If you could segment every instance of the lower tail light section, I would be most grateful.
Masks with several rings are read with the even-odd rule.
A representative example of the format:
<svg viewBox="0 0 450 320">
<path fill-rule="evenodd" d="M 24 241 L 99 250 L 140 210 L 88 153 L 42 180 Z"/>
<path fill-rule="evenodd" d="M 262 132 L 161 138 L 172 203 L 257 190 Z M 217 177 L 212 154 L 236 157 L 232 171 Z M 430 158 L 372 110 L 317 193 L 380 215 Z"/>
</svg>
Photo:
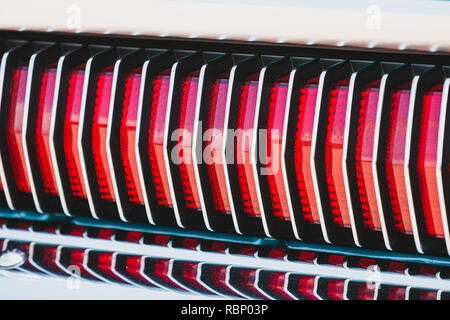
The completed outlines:
<svg viewBox="0 0 450 320">
<path fill-rule="evenodd" d="M 299 300 L 320 300 L 321 298 L 316 294 L 317 290 L 317 285 L 319 277 L 315 276 L 301 275 L 296 275 L 290 274 L 288 281 L 288 288 L 289 292 Z"/>
<path fill-rule="evenodd" d="M 227 284 L 229 280 L 229 272 L 230 266 L 226 266 L 210 265 L 206 264 L 202 266 L 201 279 L 204 283 L 208 284 L 209 288 L 222 295 L 232 296 L 235 297 L 242 298 L 244 297 L 235 291 Z"/>
</svg>

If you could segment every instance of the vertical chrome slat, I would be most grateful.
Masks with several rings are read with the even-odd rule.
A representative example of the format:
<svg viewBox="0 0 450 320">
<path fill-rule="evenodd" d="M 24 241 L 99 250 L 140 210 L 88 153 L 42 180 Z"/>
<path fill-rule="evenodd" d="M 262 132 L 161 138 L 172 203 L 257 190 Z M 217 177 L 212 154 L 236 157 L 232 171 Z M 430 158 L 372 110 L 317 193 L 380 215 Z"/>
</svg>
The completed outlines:
<svg viewBox="0 0 450 320">
<path fill-rule="evenodd" d="M 192 157 L 197 189 L 200 201 L 202 212 L 203 217 L 206 228 L 210 231 L 214 231 L 211 226 L 208 215 L 206 211 L 206 208 L 203 191 L 198 166 L 203 160 L 197 158 L 197 152 L 200 151 L 200 153 L 203 157 L 202 142 L 202 124 L 199 125 L 200 109 L 204 82 L 205 72 L 208 64 L 204 64 L 200 69 L 198 86 L 196 102 L 192 142 Z M 200 134 L 200 140 L 198 139 Z"/>
<path fill-rule="evenodd" d="M 285 274 L 284 282 L 283 287 L 284 292 L 293 300 L 299 300 L 296 296 L 291 293 L 289 289 L 288 290 L 290 278 L 292 274 L 293 273 L 289 272 Z"/>
<path fill-rule="evenodd" d="M 143 171 L 139 148 L 140 135 L 142 122 L 142 111 L 144 107 L 143 104 L 144 103 L 143 98 L 145 90 L 146 82 L 146 78 L 148 66 L 150 62 L 148 59 L 143 65 L 141 77 L 140 89 L 137 114 L 136 131 L 135 145 L 134 146 L 139 178 L 146 212 L 148 220 L 150 224 L 155 224 L 152 214 L 147 193 L 147 191 L 143 173 Z"/>
<path fill-rule="evenodd" d="M 8 184 L 6 177 L 5 170 L 3 166 L 2 156 L 0 151 L 0 175 L 2 184 L 5 194 L 6 201 L 8 206 L 11 210 L 15 210 L 12 199 Z M 0 67 L 0 101 L 4 100 L 3 99 L 3 90 L 5 78 L 6 66 L 8 62 L 9 52 L 7 52 L 3 54 Z"/>
<path fill-rule="evenodd" d="M 352 112 L 353 100 L 353 95 L 355 88 L 355 83 L 357 74 L 356 72 L 351 75 L 349 84 L 348 97 L 347 103 L 345 124 L 344 133 L 343 147 L 342 168 L 343 177 L 346 194 L 347 203 L 348 211 L 350 219 L 352 232 L 354 241 L 357 246 L 361 247 L 356 226 L 355 223 L 355 219 L 351 197 L 350 184 L 347 168 L 348 151 L 348 147 L 350 131 L 350 125 Z"/>
<path fill-rule="evenodd" d="M 175 259 L 170 259 L 169 263 L 168 272 L 167 274 L 170 280 L 178 286 L 189 292 L 199 295 L 200 293 L 195 291 L 188 287 L 183 284 L 176 279 L 173 274 L 173 270 L 174 264 L 176 261 Z"/>
<path fill-rule="evenodd" d="M 285 193 L 291 220 L 292 228 L 295 238 L 302 241 L 297 228 L 296 218 L 293 212 L 292 204 L 289 185 L 285 160 L 286 156 L 286 151 L 287 135 L 291 102 L 291 98 L 292 96 L 294 79 L 297 71 L 296 69 L 291 71 L 288 84 L 288 88 L 286 101 L 285 114 L 283 126 L 282 140 L 281 149 L 281 167 L 284 184 Z"/>
<path fill-rule="evenodd" d="M 29 156 L 29 150 L 27 142 L 27 134 L 28 116 L 30 105 L 30 99 L 32 84 L 33 72 L 37 53 L 34 53 L 31 57 L 29 63 L 29 67 L 27 77 L 27 81 L 25 94 L 23 115 L 22 124 L 22 143 L 26 168 L 26 173 L 29 179 L 30 185 L 33 201 L 37 211 L 40 213 L 44 213 L 40 205 L 40 201 L 37 194 L 33 172 L 31 168 L 31 164 Z"/>
<path fill-rule="evenodd" d="M 413 236 L 416 248 L 418 252 L 422 254 L 424 253 L 420 239 L 417 222 L 412 191 L 412 187 L 410 173 L 410 164 L 411 148 L 412 130 L 415 106 L 417 95 L 417 87 L 420 76 L 416 75 L 413 79 L 411 88 L 409 105 L 407 125 L 406 132 L 405 147 L 404 164 L 404 175 L 410 215 L 411 219 L 411 223 L 413 231 Z"/>
<path fill-rule="evenodd" d="M 231 213 L 232 218 L 235 230 L 237 233 L 242 235 L 242 231 L 240 230 L 235 208 L 234 203 L 229 176 L 228 168 L 227 165 L 228 163 L 226 155 L 227 148 L 229 135 L 228 129 L 230 113 L 231 103 L 231 99 L 233 92 L 233 87 L 235 76 L 237 66 L 233 66 L 230 72 L 229 84 L 227 94 L 226 105 L 224 119 L 224 130 L 222 148 L 221 152 L 224 163 L 223 167 L 224 171 L 225 182 L 227 190 L 227 194 L 229 201 Z"/>
<path fill-rule="evenodd" d="M 71 216 L 68 208 L 67 203 L 63 189 L 63 184 L 61 179 L 60 170 L 57 159 L 54 140 L 55 136 L 55 129 L 57 110 L 61 80 L 62 69 L 64 65 L 65 56 L 61 56 L 58 61 L 56 74 L 55 85 L 52 108 L 51 117 L 49 137 L 49 146 L 51 157 L 52 165 L 54 169 L 56 183 L 63 211 L 67 216 Z"/>
<path fill-rule="evenodd" d="M 381 120 L 383 108 L 385 91 L 386 87 L 386 83 L 389 75 L 385 74 L 381 79 L 379 93 L 379 97 L 378 101 L 376 119 L 374 133 L 373 155 L 372 158 L 372 171 L 377 202 L 382 233 L 386 248 L 389 250 L 392 250 L 391 244 L 387 230 L 381 196 L 381 193 L 378 176 L 377 163 L 379 144 L 381 125 Z"/>
<path fill-rule="evenodd" d="M 199 284 L 208 290 L 212 292 L 216 295 L 227 298 L 229 298 L 228 296 L 217 291 L 201 279 L 202 277 L 202 275 L 204 263 L 199 263 L 198 266 L 196 280 Z"/>
<path fill-rule="evenodd" d="M 177 202 L 170 167 L 170 161 L 171 161 L 168 148 L 169 130 L 169 125 L 171 113 L 171 109 L 174 90 L 174 82 L 177 69 L 178 65 L 178 62 L 175 62 L 171 69 L 169 86 L 168 93 L 166 113 L 164 132 L 163 152 L 165 163 L 166 171 L 170 193 L 172 200 L 175 218 L 178 226 L 181 227 L 185 227 L 182 223 Z"/>
<path fill-rule="evenodd" d="M 444 166 L 443 162 L 444 144 L 445 131 L 447 114 L 450 85 L 450 78 L 445 80 L 443 87 L 440 116 L 439 121 L 439 126 L 437 148 L 437 157 L 436 170 L 437 186 L 439 198 L 439 203 L 441 211 L 443 227 L 445 239 L 446 246 L 448 254 L 450 255 L 450 232 L 448 222 L 447 210 L 446 206 L 444 189 L 443 180 L 443 170 L 447 170 L 448 168 Z"/>
<path fill-rule="evenodd" d="M 259 113 L 261 105 L 261 96 L 264 84 L 264 78 L 267 67 L 264 67 L 260 72 L 258 83 L 257 97 L 256 102 L 253 127 L 252 133 L 251 152 L 251 161 L 252 169 L 259 209 L 260 209 L 262 223 L 265 235 L 268 237 L 272 237 L 269 230 L 261 195 L 261 190 L 258 175 L 258 169 L 257 165 L 258 161 L 258 137 L 259 133 L 258 126 Z"/>
<path fill-rule="evenodd" d="M 87 198 L 91 214 L 95 219 L 99 219 L 95 209 L 93 198 L 91 192 L 91 187 L 89 182 L 85 160 L 84 149 L 83 151 L 82 140 L 84 126 L 80 125 L 78 129 L 78 136 L 77 138 L 81 169 L 83 177 L 85 184 Z M 79 118 L 79 123 L 82 124 L 84 123 L 85 114 L 86 110 L 87 96 L 89 84 L 89 80 L 90 76 L 93 57 L 92 57 L 87 61 L 86 65 L 84 78 Z"/>
<path fill-rule="evenodd" d="M 108 162 L 108 168 L 104 168 L 109 170 L 111 178 L 117 206 L 119 216 L 122 221 L 127 222 L 127 220 L 124 214 L 121 197 L 118 188 L 114 167 L 114 163 L 112 159 L 113 156 L 110 148 L 111 138 L 112 125 L 114 110 L 115 99 L 117 87 L 117 81 L 120 65 L 123 59 L 120 59 L 115 62 L 113 74 L 113 79 L 112 83 L 110 100 L 108 116 L 107 125 L 106 147 L 106 151 Z"/>
<path fill-rule="evenodd" d="M 323 88 L 326 75 L 328 71 L 323 71 L 320 76 L 319 80 L 317 96 L 314 118 L 312 136 L 311 143 L 310 166 L 315 194 L 317 201 L 317 207 L 320 219 L 320 224 L 324 239 L 326 242 L 331 243 L 328 231 L 325 222 L 321 198 L 317 173 L 315 163 L 315 158 L 317 146 L 317 139 L 319 122 L 322 102 Z"/>
</svg>

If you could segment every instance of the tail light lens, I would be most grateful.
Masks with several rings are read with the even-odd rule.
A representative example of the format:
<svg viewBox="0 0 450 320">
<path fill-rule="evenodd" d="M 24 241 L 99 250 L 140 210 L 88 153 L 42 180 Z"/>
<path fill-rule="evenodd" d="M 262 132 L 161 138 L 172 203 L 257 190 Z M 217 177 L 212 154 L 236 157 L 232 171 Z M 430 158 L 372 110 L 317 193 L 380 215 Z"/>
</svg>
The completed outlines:
<svg viewBox="0 0 450 320">
<path fill-rule="evenodd" d="M 298 283 L 298 291 L 309 300 L 318 300 L 318 297 L 315 295 L 316 277 L 312 276 L 303 276 L 299 278 Z"/>
<path fill-rule="evenodd" d="M 35 137 L 36 151 L 44 188 L 45 192 L 52 195 L 57 195 L 58 191 L 56 185 L 56 180 L 50 152 L 49 139 L 51 116 L 52 112 L 56 75 L 56 63 L 46 67 L 41 76 L 41 80 L 37 110 L 36 128 Z"/>
<path fill-rule="evenodd" d="M 235 163 L 238 176 L 241 193 L 243 201 L 244 212 L 251 216 L 261 216 L 257 195 L 256 187 L 253 172 L 251 156 L 252 144 L 252 139 L 256 106 L 259 78 L 259 72 L 246 79 L 241 87 L 236 129 L 237 129 L 234 150 Z"/>
<path fill-rule="evenodd" d="M 208 174 L 210 179 L 214 205 L 216 210 L 221 213 L 230 213 L 231 211 L 225 180 L 225 176 L 223 167 L 224 161 L 222 154 L 224 126 L 227 96 L 229 81 L 229 73 L 221 75 L 213 82 L 211 88 L 211 94 L 209 106 L 209 111 L 207 123 L 207 129 L 211 134 L 206 137 L 205 150 L 208 150 L 211 157 L 207 163 Z"/>
<path fill-rule="evenodd" d="M 151 103 L 151 111 L 149 123 L 149 137 L 148 146 L 149 160 L 155 188 L 157 201 L 158 205 L 166 207 L 172 207 L 173 205 L 170 192 L 163 152 L 164 134 L 164 130 L 166 114 L 168 95 L 170 80 L 170 70 L 168 69 L 161 72 L 153 81 L 153 91 Z"/>
<path fill-rule="evenodd" d="M 22 141 L 22 124 L 24 108 L 25 91 L 27 82 L 28 68 L 27 66 L 19 66 L 14 69 L 13 74 L 11 90 L 10 107 L 7 124 L 7 130 L 6 135 L 8 147 L 10 154 L 13 172 L 14 177 L 19 191 L 26 192 L 31 192 L 30 184 L 25 163 Z"/>
<path fill-rule="evenodd" d="M 395 228 L 403 234 L 412 234 L 412 229 L 406 189 L 404 172 L 405 144 L 409 105 L 410 97 L 411 83 L 408 82 L 394 91 L 392 97 L 388 135 L 388 139 L 386 165 L 386 171 L 388 187 L 394 220 Z"/>
<path fill-rule="evenodd" d="M 112 85 L 113 75 L 113 65 L 101 71 L 97 79 L 95 102 L 94 111 L 92 133 L 92 148 L 98 184 L 101 198 L 106 200 L 113 201 L 115 200 L 115 195 L 113 189 L 112 180 L 107 156 L 106 147 L 107 127 L 110 103 Z"/>
<path fill-rule="evenodd" d="M 199 76 L 199 71 L 195 71 L 186 76 L 182 83 L 181 97 L 179 113 L 178 128 L 181 135 L 178 135 L 180 147 L 179 152 L 181 159 L 179 166 L 182 187 L 187 208 L 194 210 L 201 210 L 200 200 L 197 187 L 195 174 L 192 157 L 192 140 L 194 125 Z"/>
<path fill-rule="evenodd" d="M 339 279 L 337 280 L 330 280 L 328 283 L 328 297 L 333 300 L 344 300 L 345 286 L 345 280 Z"/>
<path fill-rule="evenodd" d="M 138 109 L 141 77 L 141 68 L 137 68 L 137 69 L 130 71 L 125 80 L 125 86 L 122 113 L 120 128 L 120 146 L 121 156 L 125 174 L 126 187 L 127 189 L 130 202 L 139 204 L 143 204 L 143 197 L 139 177 L 135 153 L 135 143 L 136 129 L 137 113 Z"/>
<path fill-rule="evenodd" d="M 420 121 L 420 127 L 418 151 L 417 165 L 417 169 L 419 181 L 419 188 L 425 223 L 427 233 L 433 237 L 444 238 L 444 234 L 442 218 L 440 209 L 436 174 L 437 158 L 437 145 L 442 95 L 442 85 L 437 85 L 424 92 L 423 98 L 422 111 Z"/>
<path fill-rule="evenodd" d="M 78 147 L 78 136 L 81 102 L 85 71 L 85 64 L 77 66 L 69 75 L 65 114 L 64 116 L 63 139 L 64 152 L 72 194 L 74 197 L 84 199 L 87 197 L 82 172 Z"/>
<path fill-rule="evenodd" d="M 361 94 L 358 128 L 356 134 L 357 136 L 356 141 L 355 164 L 357 184 L 360 198 L 363 219 L 365 227 L 371 230 L 381 230 L 375 187 L 372 170 L 374 135 L 377 111 L 379 92 L 380 81 L 376 80 L 366 85 Z"/>
<path fill-rule="evenodd" d="M 344 184 L 344 178 L 342 168 L 344 134 L 347 104 L 349 79 L 347 78 L 336 83 L 331 90 L 329 102 L 326 140 L 325 145 L 325 171 L 331 208 L 333 219 L 336 225 L 344 227 L 351 227 L 350 217 L 349 215 L 345 189 Z"/>
<path fill-rule="evenodd" d="M 290 213 L 288 205 L 284 180 L 283 174 L 281 168 L 281 153 L 282 135 L 284 124 L 284 117 L 286 108 L 287 94 L 288 88 L 289 74 L 277 80 L 272 86 L 269 99 L 267 122 L 266 149 L 266 155 L 268 162 L 266 166 L 268 183 L 273 208 L 275 216 L 283 220 L 290 220 Z"/>
<path fill-rule="evenodd" d="M 311 145 L 314 117 L 316 105 L 319 78 L 316 77 L 305 82 L 301 89 L 298 105 L 298 112 L 294 150 L 296 179 L 304 218 L 307 222 L 318 224 L 320 223 L 320 218 L 317 207 L 310 164 Z"/>
</svg>

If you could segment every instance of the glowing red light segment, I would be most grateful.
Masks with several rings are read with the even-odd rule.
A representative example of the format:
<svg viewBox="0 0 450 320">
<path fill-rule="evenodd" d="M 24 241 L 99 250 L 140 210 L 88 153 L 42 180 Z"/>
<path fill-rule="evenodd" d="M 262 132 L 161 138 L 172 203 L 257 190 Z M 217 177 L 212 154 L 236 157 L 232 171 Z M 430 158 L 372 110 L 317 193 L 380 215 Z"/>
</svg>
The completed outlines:
<svg viewBox="0 0 450 320">
<path fill-rule="evenodd" d="M 137 68 L 129 72 L 125 80 L 125 86 L 122 113 L 120 129 L 120 149 L 125 175 L 125 182 L 127 189 L 130 202 L 141 204 L 144 202 L 139 178 L 139 174 L 137 166 L 135 151 L 135 142 L 136 130 L 137 114 L 139 103 L 139 97 L 141 77 L 141 68 Z"/>
<path fill-rule="evenodd" d="M 351 225 L 344 183 L 344 178 L 342 168 L 344 131 L 347 106 L 348 88 L 349 79 L 347 78 L 335 84 L 331 90 L 328 111 L 328 118 L 325 151 L 325 170 L 331 209 L 335 224 L 344 227 L 351 227 Z"/>
<path fill-rule="evenodd" d="M 37 156 L 43 183 L 45 193 L 57 196 L 58 192 L 56 185 L 56 179 L 51 157 L 49 142 L 50 127 L 56 76 L 56 64 L 52 64 L 44 70 L 41 76 L 41 81 L 38 102 L 36 123 L 35 140 Z"/>
<path fill-rule="evenodd" d="M 199 198 L 194 169 L 192 157 L 192 140 L 195 118 L 195 114 L 199 75 L 199 71 L 195 71 L 187 75 L 183 81 L 182 86 L 178 125 L 178 129 L 183 131 L 178 136 L 179 153 L 180 159 L 179 169 L 183 191 L 187 208 L 194 210 L 201 210 L 200 198 Z"/>
<path fill-rule="evenodd" d="M 374 134 L 378 102 L 380 81 L 378 80 L 366 85 L 361 94 L 359 121 L 356 136 L 356 142 L 355 165 L 357 182 L 361 204 L 363 220 L 365 225 L 368 229 L 380 231 L 381 227 L 375 191 L 375 187 L 372 169 Z"/>
<path fill-rule="evenodd" d="M 107 252 L 102 252 L 98 254 L 98 262 L 97 266 L 100 271 L 105 275 L 108 277 L 113 279 L 118 282 L 127 283 L 127 282 L 120 277 L 114 272 L 112 268 L 113 266 L 113 253 Z"/>
<path fill-rule="evenodd" d="M 437 85 L 425 92 L 423 98 L 422 114 L 420 120 L 420 127 L 418 153 L 417 166 L 421 199 L 427 232 L 434 237 L 444 238 L 444 234 L 442 218 L 439 203 L 439 198 L 438 194 L 436 173 L 437 159 L 437 145 L 442 95 L 442 85 Z"/>
<path fill-rule="evenodd" d="M 98 75 L 93 119 L 92 136 L 92 147 L 95 169 L 101 198 L 107 200 L 111 201 L 115 200 L 115 195 L 113 189 L 112 180 L 106 150 L 107 125 L 109 112 L 112 84 L 113 77 L 112 66 L 106 68 Z"/>
<path fill-rule="evenodd" d="M 371 283 L 361 283 L 358 288 L 358 300 L 373 300 L 375 296 L 375 285 Z"/>
<path fill-rule="evenodd" d="M 283 299 L 292 300 L 291 296 L 287 294 L 284 288 L 285 280 L 287 275 L 284 273 L 272 272 L 271 274 L 270 272 L 269 282 L 268 284 L 269 288 L 282 297 Z"/>
<path fill-rule="evenodd" d="M 328 296 L 333 300 L 344 300 L 345 284 L 345 280 L 340 279 L 338 280 L 330 280 L 328 284 Z"/>
<path fill-rule="evenodd" d="M 406 287 L 394 287 L 394 286 L 388 288 L 388 300 L 405 300 L 406 296 Z"/>
<path fill-rule="evenodd" d="M 252 138 L 254 127 L 254 119 L 255 115 L 258 86 L 259 72 L 247 78 L 241 87 L 236 129 L 237 129 L 234 147 L 235 149 L 234 156 L 243 202 L 244 212 L 252 216 L 260 216 L 260 212 L 252 166 L 251 156 L 252 144 Z"/>
<path fill-rule="evenodd" d="M 294 151 L 295 166 L 296 178 L 304 219 L 310 223 L 320 224 L 320 218 L 317 207 L 310 164 L 311 144 L 314 117 L 316 106 L 318 84 L 319 78 L 316 77 L 307 81 L 300 90 L 300 96 L 299 100 L 295 142 Z"/>
<path fill-rule="evenodd" d="M 404 166 L 405 146 L 407 123 L 409 106 L 411 82 L 395 90 L 392 97 L 389 126 L 386 164 L 386 171 L 389 194 L 394 218 L 394 222 L 396 229 L 405 234 L 412 234 L 412 229 L 405 182 L 404 171 Z"/>
<path fill-rule="evenodd" d="M 206 136 L 205 151 L 207 151 L 206 155 L 210 156 L 211 159 L 206 159 L 208 172 L 210 179 L 213 198 L 215 208 L 218 212 L 225 213 L 231 213 L 225 180 L 225 176 L 223 167 L 224 163 L 222 156 L 224 125 L 226 104 L 229 79 L 228 80 L 229 74 L 225 74 L 221 75 L 212 83 L 207 124 L 207 132 L 211 134 Z"/>
<path fill-rule="evenodd" d="M 265 166 L 274 214 L 279 218 L 285 220 L 290 220 L 290 214 L 288 205 L 284 179 L 281 167 L 281 148 L 287 97 L 289 74 L 279 79 L 272 85 L 269 100 L 267 123 L 266 148 L 267 165 Z"/>
<path fill-rule="evenodd" d="M 24 107 L 24 103 L 27 80 L 28 70 L 28 66 L 20 66 L 14 69 L 13 73 L 10 102 L 10 108 L 8 116 L 7 125 L 6 137 L 12 165 L 13 173 L 19 191 L 26 192 L 31 192 L 25 161 L 22 140 L 22 126 Z"/>
<path fill-rule="evenodd" d="M 172 207 L 172 203 L 166 170 L 163 151 L 165 121 L 167 106 L 168 92 L 170 81 L 170 69 L 168 69 L 163 71 L 154 78 L 151 105 L 151 110 L 149 124 L 149 137 L 148 146 L 149 160 L 155 189 L 156 197 L 158 205 L 166 207 Z"/>
<path fill-rule="evenodd" d="M 85 72 L 85 64 L 78 66 L 70 73 L 69 77 L 66 102 L 63 131 L 63 144 L 67 169 L 73 197 L 86 198 L 87 196 L 84 182 L 82 174 L 78 146 L 78 139 L 79 121 L 81 105 L 81 101 Z"/>
<path fill-rule="evenodd" d="M 301 276 L 299 280 L 298 287 L 298 291 L 304 296 L 310 300 L 318 300 L 318 297 L 314 294 L 315 288 L 316 277 L 312 276 Z"/>
</svg>

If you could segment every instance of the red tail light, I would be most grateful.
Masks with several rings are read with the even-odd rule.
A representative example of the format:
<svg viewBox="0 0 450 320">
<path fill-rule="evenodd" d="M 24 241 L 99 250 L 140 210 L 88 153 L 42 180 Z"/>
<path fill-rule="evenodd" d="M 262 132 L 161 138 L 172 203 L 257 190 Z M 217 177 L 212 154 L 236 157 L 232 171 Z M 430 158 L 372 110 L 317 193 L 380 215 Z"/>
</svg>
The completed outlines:
<svg viewBox="0 0 450 320">
<path fill-rule="evenodd" d="M 36 150 L 44 189 L 47 194 L 57 195 L 58 191 L 56 185 L 56 179 L 51 157 L 49 142 L 50 125 L 53 103 L 56 75 L 56 64 L 52 64 L 45 69 L 41 75 L 41 79 L 37 112 L 36 127 L 35 138 Z"/>
<path fill-rule="evenodd" d="M 252 144 L 252 139 L 257 96 L 259 72 L 247 78 L 241 87 L 238 113 L 237 118 L 235 146 L 234 154 L 236 167 L 243 201 L 244 212 L 252 216 L 260 216 L 260 212 L 252 166 L 251 156 Z"/>
<path fill-rule="evenodd" d="M 290 213 L 288 205 L 283 174 L 281 168 L 281 153 L 282 135 L 284 124 L 284 117 L 286 108 L 289 74 L 274 82 L 272 86 L 269 101 L 267 123 L 266 150 L 266 156 L 269 161 L 266 166 L 268 182 L 274 213 L 279 219 L 290 220 Z"/>
<path fill-rule="evenodd" d="M 420 127 L 418 151 L 417 167 L 421 200 L 427 233 L 435 237 L 444 238 L 444 234 L 442 218 L 440 209 L 436 174 L 437 158 L 437 145 L 442 95 L 442 85 L 436 85 L 425 92 L 423 98 L 422 114 L 420 120 Z"/>
<path fill-rule="evenodd" d="M 148 144 L 149 148 L 149 158 L 156 194 L 157 203 L 162 206 L 167 207 L 172 207 L 172 203 L 164 159 L 163 151 L 164 135 L 164 130 L 169 87 L 170 81 L 170 70 L 168 69 L 159 74 L 153 81 L 153 89 L 149 127 L 149 140 Z"/>
<path fill-rule="evenodd" d="M 125 174 L 126 188 L 127 186 L 129 200 L 134 203 L 143 204 L 143 196 L 139 178 L 139 174 L 136 161 L 135 150 L 136 125 L 138 108 L 141 77 L 141 68 L 137 68 L 137 69 L 130 71 L 126 78 L 122 114 L 120 128 L 120 144 L 121 156 L 124 168 Z"/>
<path fill-rule="evenodd" d="M 412 228 L 409 209 L 405 182 L 404 171 L 405 142 L 409 105 L 411 82 L 410 82 L 394 90 L 392 97 L 388 137 L 386 168 L 387 180 L 395 226 L 397 230 L 404 234 L 412 234 Z"/>
<path fill-rule="evenodd" d="M 328 297 L 333 300 L 344 300 L 345 287 L 345 283 L 346 281 L 341 279 L 338 279 L 334 280 L 330 280 L 328 283 Z"/>
<path fill-rule="evenodd" d="M 181 143 L 181 148 L 180 152 L 181 160 L 179 167 L 182 187 L 187 208 L 194 210 L 201 210 L 201 206 L 197 186 L 194 168 L 192 158 L 192 138 L 194 126 L 196 105 L 198 86 L 198 79 L 199 71 L 195 71 L 187 75 L 183 81 L 182 86 L 178 126 L 178 130 L 183 130 L 182 139 L 179 143 Z"/>
<path fill-rule="evenodd" d="M 342 166 L 344 133 L 347 105 L 349 79 L 344 79 L 335 84 L 331 91 L 329 103 L 327 130 L 325 149 L 325 169 L 331 208 L 334 221 L 336 225 L 347 227 L 351 227 L 351 225 L 346 196 Z"/>
<path fill-rule="evenodd" d="M 308 81 L 302 86 L 300 96 L 298 108 L 299 108 L 297 123 L 296 136 L 294 149 L 295 157 L 295 170 L 297 183 L 304 219 L 309 222 L 319 224 L 320 218 L 317 207 L 310 164 L 311 144 L 314 116 L 316 105 L 319 78 L 317 77 Z"/>
<path fill-rule="evenodd" d="M 211 88 L 211 94 L 209 106 L 209 112 L 207 124 L 207 130 L 212 133 L 205 145 L 205 149 L 210 151 L 211 159 L 207 164 L 208 172 L 211 184 L 214 204 L 216 211 L 223 213 L 230 213 L 231 211 L 225 180 L 224 170 L 223 169 L 224 159 L 222 159 L 222 148 L 224 128 L 225 113 L 229 79 L 229 73 L 221 75 L 213 82 Z"/>
<path fill-rule="evenodd" d="M 31 192 L 30 184 L 25 163 L 22 141 L 22 121 L 23 117 L 25 93 L 27 81 L 28 70 L 28 66 L 20 66 L 14 69 L 12 82 L 10 104 L 10 108 L 8 117 L 6 137 L 11 159 L 12 167 L 14 176 L 18 189 L 23 192 Z"/>
<path fill-rule="evenodd" d="M 66 110 L 64 118 L 63 137 L 63 143 L 65 156 L 69 179 L 73 196 L 79 198 L 86 198 L 87 196 L 83 178 L 77 141 L 78 136 L 81 101 L 85 71 L 85 65 L 79 65 L 69 74 L 68 88 L 66 102 Z"/>
<path fill-rule="evenodd" d="M 298 286 L 298 291 L 304 296 L 310 300 L 318 300 L 318 297 L 315 295 L 316 277 L 312 276 L 303 276 L 297 281 L 299 281 Z"/>
<path fill-rule="evenodd" d="M 290 300 L 293 298 L 287 294 L 284 287 L 285 282 L 287 275 L 284 273 L 271 272 L 270 274 L 268 287 L 281 297 L 281 298 Z"/>
<path fill-rule="evenodd" d="M 108 278 L 116 282 L 123 283 L 128 283 L 120 277 L 112 270 L 113 258 L 113 253 L 107 252 L 100 252 L 102 253 L 98 253 L 98 262 L 96 266 L 97 271 Z"/>
<path fill-rule="evenodd" d="M 92 133 L 92 147 L 98 184 L 100 193 L 102 199 L 113 201 L 115 198 L 107 155 L 106 148 L 107 125 L 110 103 L 112 85 L 113 75 L 113 67 L 111 66 L 106 68 L 98 75 L 97 82 L 94 111 Z"/>
<path fill-rule="evenodd" d="M 357 297 L 358 300 L 374 300 L 375 296 L 375 289 L 376 289 L 375 285 L 371 284 L 361 283 L 358 288 Z"/>
<path fill-rule="evenodd" d="M 364 224 L 368 229 L 380 231 L 381 227 L 375 190 L 375 185 L 372 170 L 374 135 L 378 102 L 380 81 L 379 80 L 368 83 L 361 93 L 360 110 L 358 127 L 357 131 L 355 160 L 355 164 L 357 183 L 360 197 L 362 213 Z"/>
</svg>

